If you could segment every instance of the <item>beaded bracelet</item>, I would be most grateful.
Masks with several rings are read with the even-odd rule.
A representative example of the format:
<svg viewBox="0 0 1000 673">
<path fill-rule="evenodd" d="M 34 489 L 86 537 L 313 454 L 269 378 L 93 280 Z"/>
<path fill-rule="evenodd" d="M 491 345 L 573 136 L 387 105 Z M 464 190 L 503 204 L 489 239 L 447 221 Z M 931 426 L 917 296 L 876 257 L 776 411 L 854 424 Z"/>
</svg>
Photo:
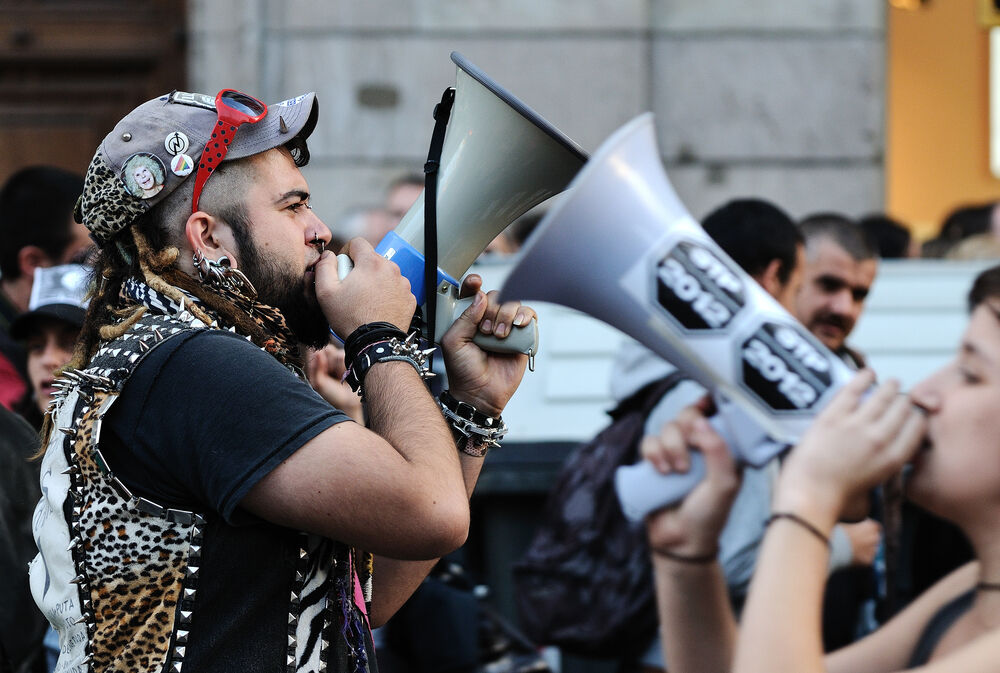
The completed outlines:
<svg viewBox="0 0 1000 673">
<path fill-rule="evenodd" d="M 495 417 L 489 416 L 477 410 L 475 406 L 458 400 L 446 390 L 438 396 L 438 403 L 452 430 L 453 435 L 460 451 L 474 457 L 484 457 L 490 448 L 499 447 L 499 442 L 506 434 L 508 429 L 500 416 Z"/>
<path fill-rule="evenodd" d="M 791 512 L 775 512 L 765 521 L 765 527 L 769 527 L 774 522 L 781 519 L 791 521 L 810 533 L 821 541 L 826 547 L 830 548 L 830 543 L 829 538 L 825 535 L 815 526 L 803 518 Z"/>
<path fill-rule="evenodd" d="M 422 379 L 428 379 L 436 375 L 429 370 L 427 357 L 434 349 L 422 349 L 415 332 L 402 341 L 394 337 L 390 339 L 369 344 L 352 359 L 349 369 L 344 373 L 344 379 L 355 392 L 360 392 L 364 400 L 363 383 L 368 371 L 373 365 L 381 362 L 400 361 L 409 363 L 418 373 Z"/>
</svg>

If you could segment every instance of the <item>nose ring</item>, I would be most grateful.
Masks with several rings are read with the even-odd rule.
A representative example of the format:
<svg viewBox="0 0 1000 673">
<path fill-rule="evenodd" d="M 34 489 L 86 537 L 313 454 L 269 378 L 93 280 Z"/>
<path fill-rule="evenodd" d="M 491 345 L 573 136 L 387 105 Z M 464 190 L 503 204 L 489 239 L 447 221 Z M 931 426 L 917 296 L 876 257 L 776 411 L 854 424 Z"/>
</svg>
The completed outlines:
<svg viewBox="0 0 1000 673">
<path fill-rule="evenodd" d="M 316 247 L 321 256 L 325 250 L 325 241 L 318 238 L 318 234 L 314 234 L 314 237 L 310 243 L 312 246 Z"/>
</svg>

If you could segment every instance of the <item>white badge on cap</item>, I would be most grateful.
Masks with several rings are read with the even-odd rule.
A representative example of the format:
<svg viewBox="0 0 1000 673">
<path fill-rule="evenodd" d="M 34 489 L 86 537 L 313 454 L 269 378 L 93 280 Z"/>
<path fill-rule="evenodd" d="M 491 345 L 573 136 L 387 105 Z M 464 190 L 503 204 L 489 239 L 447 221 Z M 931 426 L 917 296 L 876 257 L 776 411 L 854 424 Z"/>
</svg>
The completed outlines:
<svg viewBox="0 0 1000 673">
<path fill-rule="evenodd" d="M 194 169 L 194 161 L 189 155 L 182 153 L 178 153 L 171 161 L 171 169 L 174 174 L 181 177 L 187 177 Z"/>
<path fill-rule="evenodd" d="M 183 132 L 175 131 L 166 136 L 164 143 L 165 149 L 172 155 L 178 155 L 186 152 L 189 147 L 189 139 Z"/>
</svg>

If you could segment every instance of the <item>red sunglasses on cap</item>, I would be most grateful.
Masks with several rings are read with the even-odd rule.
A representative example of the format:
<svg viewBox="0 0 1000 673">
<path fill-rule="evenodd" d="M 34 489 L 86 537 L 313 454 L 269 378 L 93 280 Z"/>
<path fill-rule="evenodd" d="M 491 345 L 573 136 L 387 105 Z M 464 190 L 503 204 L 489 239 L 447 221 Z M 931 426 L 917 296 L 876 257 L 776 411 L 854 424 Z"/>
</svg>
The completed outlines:
<svg viewBox="0 0 1000 673">
<path fill-rule="evenodd" d="M 223 89 L 217 95 L 215 101 L 218 116 L 216 126 L 211 135 L 200 158 L 195 181 L 192 204 L 192 213 L 198 211 L 200 196 L 204 186 L 210 176 L 225 157 L 237 129 L 245 123 L 257 123 L 267 115 L 267 105 L 256 98 L 232 89 Z"/>
</svg>

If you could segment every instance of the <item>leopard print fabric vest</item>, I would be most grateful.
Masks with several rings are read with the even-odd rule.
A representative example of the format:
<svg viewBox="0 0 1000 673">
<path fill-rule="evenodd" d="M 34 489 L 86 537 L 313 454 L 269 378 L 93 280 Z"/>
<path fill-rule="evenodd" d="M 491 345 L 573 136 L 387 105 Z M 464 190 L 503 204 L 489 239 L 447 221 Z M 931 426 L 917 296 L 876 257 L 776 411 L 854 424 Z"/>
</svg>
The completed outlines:
<svg viewBox="0 0 1000 673">
<path fill-rule="evenodd" d="M 56 672 L 183 672 L 188 645 L 197 635 L 199 565 L 203 536 L 213 513 L 170 509 L 133 493 L 116 476 L 100 451 L 101 424 L 134 369 L 151 350 L 172 337 L 200 328 L 167 315 L 146 315 L 118 340 L 103 345 L 86 370 L 64 372 L 57 384 L 61 391 L 51 409 L 53 428 L 41 467 L 42 498 L 34 514 L 33 528 L 39 553 L 30 565 L 31 589 L 37 603 L 59 634 L 60 652 Z M 368 671 L 367 629 L 353 613 L 358 585 L 353 552 L 343 544 L 300 533 L 299 559 L 288 602 L 286 672 Z M 370 601 L 370 582 L 366 582 L 363 600 Z"/>
</svg>

